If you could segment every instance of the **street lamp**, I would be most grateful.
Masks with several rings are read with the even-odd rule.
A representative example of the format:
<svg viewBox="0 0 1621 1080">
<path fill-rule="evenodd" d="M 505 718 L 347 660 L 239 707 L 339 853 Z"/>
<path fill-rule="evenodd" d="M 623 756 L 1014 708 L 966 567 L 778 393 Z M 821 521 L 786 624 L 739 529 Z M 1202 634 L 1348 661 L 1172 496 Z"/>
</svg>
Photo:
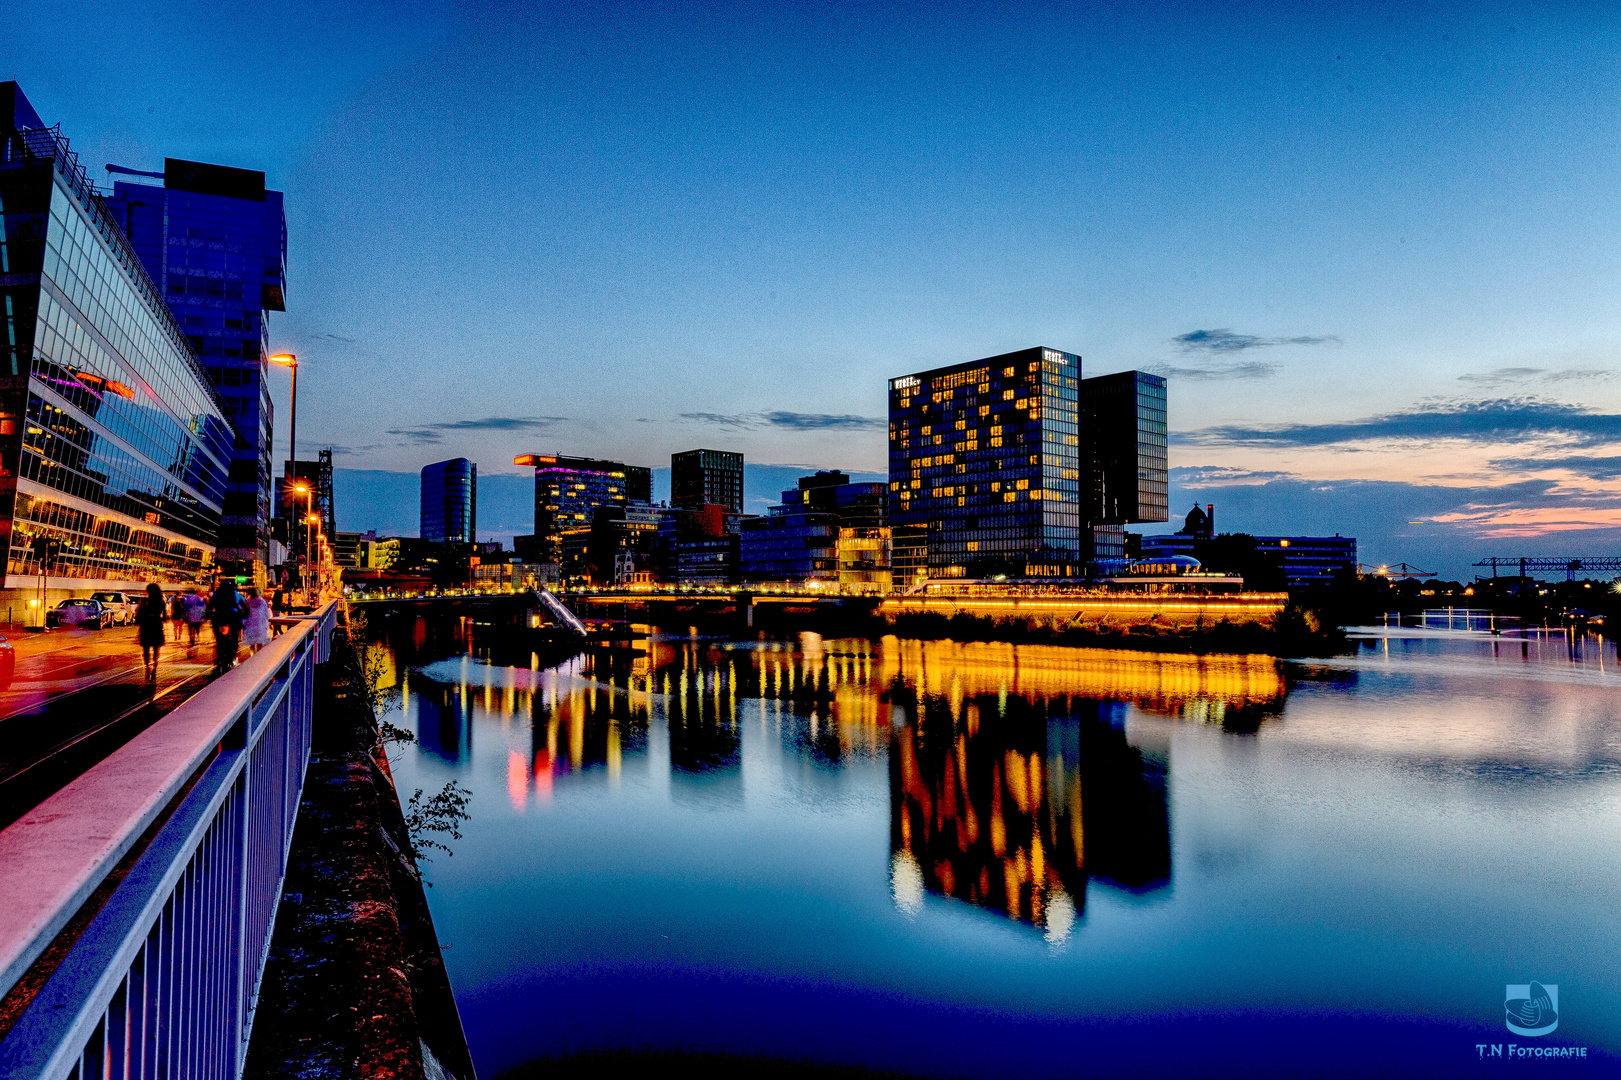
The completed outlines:
<svg viewBox="0 0 1621 1080">
<path fill-rule="evenodd" d="M 268 359 L 274 363 L 289 367 L 291 371 L 291 400 L 289 461 L 296 462 L 296 380 L 299 363 L 295 354 L 284 353 L 271 355 Z"/>
<path fill-rule="evenodd" d="M 314 544 L 314 527 L 322 519 L 311 511 L 306 517 L 307 535 L 306 553 L 310 552 Z M 306 599 L 313 607 L 314 599 L 307 594 Z M 318 586 L 319 580 L 319 570 L 317 569 L 315 579 Z"/>
<path fill-rule="evenodd" d="M 311 486 L 304 482 L 298 482 L 293 485 L 294 496 L 304 496 L 306 500 L 306 515 L 313 518 L 313 492 Z M 306 573 L 309 551 L 308 541 L 299 555 L 299 582 L 300 592 L 307 594 Z"/>
</svg>

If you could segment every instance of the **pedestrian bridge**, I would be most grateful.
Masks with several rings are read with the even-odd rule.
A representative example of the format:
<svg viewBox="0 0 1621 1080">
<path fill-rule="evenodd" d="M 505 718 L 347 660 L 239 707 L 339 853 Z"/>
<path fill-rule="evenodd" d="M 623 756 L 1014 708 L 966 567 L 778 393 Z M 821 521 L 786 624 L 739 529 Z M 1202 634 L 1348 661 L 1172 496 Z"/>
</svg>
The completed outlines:
<svg viewBox="0 0 1621 1080">
<path fill-rule="evenodd" d="M 241 1074 L 311 746 L 315 665 L 327 659 L 337 609 L 330 602 L 294 625 L 234 670 L 222 676 L 0 832 L 0 1077 L 90 1080 L 105 1077 L 235 1078 Z"/>
</svg>

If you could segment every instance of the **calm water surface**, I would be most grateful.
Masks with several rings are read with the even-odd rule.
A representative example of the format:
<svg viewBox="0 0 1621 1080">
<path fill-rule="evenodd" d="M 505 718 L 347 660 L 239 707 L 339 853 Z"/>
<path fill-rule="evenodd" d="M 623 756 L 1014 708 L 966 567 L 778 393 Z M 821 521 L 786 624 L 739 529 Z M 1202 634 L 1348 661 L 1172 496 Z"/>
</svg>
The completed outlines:
<svg viewBox="0 0 1621 1080">
<path fill-rule="evenodd" d="M 464 837 L 429 865 L 430 901 L 480 1073 L 589 1048 L 669 1046 L 803 1058 L 946 1075 L 1470 1075 L 1528 1069 L 1611 1076 L 1621 1051 L 1621 727 L 1615 647 L 1593 640 L 1368 639 L 1354 656 L 1318 663 L 951 642 L 654 637 L 634 664 L 597 670 L 585 657 L 548 670 L 457 623 L 396 625 L 387 651 L 415 746 L 396 753 L 395 777 L 404 794 L 457 780 L 474 792 Z M 1539 1038 L 1505 1028 L 1505 987 L 1537 981 L 1557 988 L 1558 1030 Z M 1513 1059 L 1511 1046 L 1587 1047 L 1588 1059 Z"/>
</svg>

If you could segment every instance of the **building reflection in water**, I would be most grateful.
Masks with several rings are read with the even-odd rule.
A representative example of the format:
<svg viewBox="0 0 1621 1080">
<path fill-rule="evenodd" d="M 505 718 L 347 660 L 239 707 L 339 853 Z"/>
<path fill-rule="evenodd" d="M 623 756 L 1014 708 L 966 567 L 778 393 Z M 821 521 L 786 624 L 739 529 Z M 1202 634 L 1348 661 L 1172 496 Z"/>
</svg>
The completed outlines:
<svg viewBox="0 0 1621 1080">
<path fill-rule="evenodd" d="M 447 645 L 490 663 L 451 659 L 402 677 L 414 698 L 416 730 L 424 750 L 446 762 L 463 763 L 472 753 L 472 716 L 497 717 L 508 732 L 507 793 L 520 809 L 531 795 L 546 799 L 560 775 L 599 773 L 612 783 L 630 758 L 646 757 L 650 730 L 660 718 L 668 732 L 671 795 L 678 800 L 741 802 L 745 719 L 789 755 L 821 770 L 839 772 L 852 758 L 889 760 L 893 892 L 902 910 L 915 910 L 929 891 L 984 906 L 1063 938 L 1084 907 L 1087 885 L 1094 877 L 1140 893 L 1162 888 L 1171 878 L 1165 751 L 1133 744 L 1126 735 L 1126 708 L 1248 732 L 1281 709 L 1286 689 L 1277 661 L 1267 656 L 1196 656 L 1006 644 L 867 640 L 725 641 L 654 635 L 634 657 L 579 656 L 543 672 L 539 656 L 488 656 L 464 625 L 450 639 L 419 624 L 395 650 L 420 657 L 450 655 Z"/>
</svg>

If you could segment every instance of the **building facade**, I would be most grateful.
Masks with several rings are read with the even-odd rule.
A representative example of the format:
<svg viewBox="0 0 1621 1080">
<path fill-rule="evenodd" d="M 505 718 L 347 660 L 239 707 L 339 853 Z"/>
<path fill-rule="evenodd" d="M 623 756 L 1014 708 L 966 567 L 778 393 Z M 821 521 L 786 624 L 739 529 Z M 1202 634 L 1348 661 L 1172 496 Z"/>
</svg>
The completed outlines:
<svg viewBox="0 0 1621 1080">
<path fill-rule="evenodd" d="M 527 454 L 514 458 L 514 464 L 535 468 L 535 530 L 532 540 L 526 542 L 523 556 L 536 562 L 561 563 L 563 534 L 568 530 L 589 531 L 597 508 L 608 506 L 624 507 L 631 499 L 632 489 L 651 495 L 651 469 L 612 461 L 553 455 Z M 585 540 L 582 534 L 579 546 L 583 552 Z"/>
<path fill-rule="evenodd" d="M 108 166 L 117 179 L 105 206 L 124 230 L 203 367 L 235 429 L 219 536 L 219 559 L 225 572 L 264 584 L 274 512 L 271 458 L 273 415 L 268 380 L 268 312 L 285 310 L 286 231 L 282 193 L 266 189 L 264 173 L 170 158 L 161 174 Z"/>
<path fill-rule="evenodd" d="M 1256 554 L 1275 560 L 1281 567 L 1290 589 L 1329 583 L 1339 571 L 1355 572 L 1358 564 L 1356 537 L 1329 536 L 1255 536 Z M 1144 536 L 1142 540 L 1142 556 L 1144 560 L 1182 555 L 1197 558 L 1196 543 L 1210 538 L 1186 533 Z M 1230 567 L 1213 566 L 1206 569 L 1222 572 Z"/>
<path fill-rule="evenodd" d="M 848 475 L 834 471 L 823 471 L 799 479 L 797 487 L 781 492 L 781 503 L 770 508 L 766 517 L 743 519 L 739 531 L 740 575 L 743 581 L 818 582 L 842 582 L 848 568 L 852 582 L 876 583 L 874 559 L 882 555 L 882 572 L 889 574 L 889 537 L 887 527 L 887 485 L 875 483 L 851 483 Z M 843 553 L 846 532 L 851 546 L 848 560 Z M 876 534 L 883 533 L 880 544 Z"/>
<path fill-rule="evenodd" d="M 6 553 L 4 589 L 21 616 L 35 590 L 137 590 L 149 582 L 177 585 L 203 580 L 214 570 L 233 436 L 231 422 L 159 289 L 56 129 L 45 127 L 15 83 L 2 83 L 0 98 L 0 314 L 6 324 L 0 336 L 0 542 Z"/>
<path fill-rule="evenodd" d="M 897 528 L 939 523 L 928 535 L 927 564 L 931 575 L 1067 576 L 1080 573 L 1089 554 L 1081 540 L 1081 453 L 1078 405 L 1081 357 L 1051 349 L 1034 348 L 889 380 L 890 523 Z"/>
<path fill-rule="evenodd" d="M 721 505 L 740 515 L 743 511 L 744 489 L 744 456 L 740 453 L 702 449 L 671 454 L 671 506 L 693 509 L 706 505 Z"/>
<path fill-rule="evenodd" d="M 1167 520 L 1166 389 L 1163 378 L 1133 371 L 1083 380 L 1080 356 L 1039 347 L 891 379 L 889 387 L 890 516 L 897 584 L 921 576 L 1079 577 L 1098 559 L 1124 556 L 1124 523 Z"/>
<path fill-rule="evenodd" d="M 464 457 L 429 464 L 420 471 L 419 538 L 438 543 L 474 543 L 476 538 L 477 466 Z"/>
</svg>

